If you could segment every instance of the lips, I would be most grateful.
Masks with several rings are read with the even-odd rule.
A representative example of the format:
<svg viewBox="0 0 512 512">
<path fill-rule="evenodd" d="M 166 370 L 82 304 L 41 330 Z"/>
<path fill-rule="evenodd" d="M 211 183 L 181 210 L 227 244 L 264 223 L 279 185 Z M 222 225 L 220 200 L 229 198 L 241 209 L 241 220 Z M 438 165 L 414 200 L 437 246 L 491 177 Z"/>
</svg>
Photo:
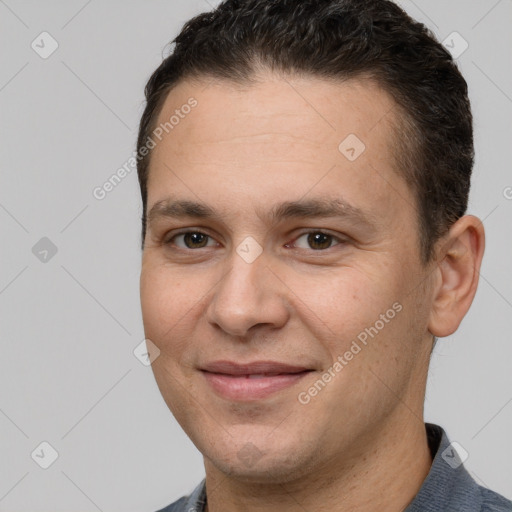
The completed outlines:
<svg viewBox="0 0 512 512">
<path fill-rule="evenodd" d="M 241 375 L 274 374 L 293 374 L 308 370 L 308 368 L 301 366 L 294 366 L 283 363 L 271 361 L 257 361 L 245 364 L 241 364 L 229 361 L 217 361 L 205 365 L 202 370 L 212 373 L 231 375 L 237 376 Z"/>
<path fill-rule="evenodd" d="M 240 401 L 249 401 L 260 400 L 277 392 L 294 385 L 311 371 L 313 370 L 309 368 L 272 361 L 257 361 L 245 364 L 241 364 L 230 361 L 217 361 L 204 365 L 201 370 L 207 382 L 216 394 L 226 399 Z"/>
</svg>

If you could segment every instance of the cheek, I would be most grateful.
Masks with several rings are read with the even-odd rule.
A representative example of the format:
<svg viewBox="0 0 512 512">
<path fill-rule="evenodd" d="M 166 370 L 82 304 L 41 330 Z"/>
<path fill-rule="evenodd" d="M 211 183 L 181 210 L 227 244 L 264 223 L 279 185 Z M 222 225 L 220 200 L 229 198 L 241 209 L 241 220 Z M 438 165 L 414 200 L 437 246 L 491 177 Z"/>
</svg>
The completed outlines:
<svg viewBox="0 0 512 512">
<path fill-rule="evenodd" d="M 162 352 L 179 352 L 181 348 L 178 341 L 187 337 L 178 334 L 187 324 L 186 320 L 188 315 L 194 314 L 194 306 L 198 307 L 198 299 L 203 294 L 199 293 L 192 293 L 192 289 L 197 291 L 196 283 L 186 281 L 175 272 L 167 268 L 161 266 L 145 264 L 142 269 L 140 283 L 140 288 L 142 315 L 146 337 L 155 343 Z"/>
<path fill-rule="evenodd" d="M 182 426 L 190 410 L 194 410 L 193 389 L 192 383 L 186 383 L 194 373 L 186 352 L 193 347 L 190 341 L 193 337 L 193 331 L 196 321 L 190 321 L 191 315 L 198 315 L 198 299 L 203 295 L 197 287 L 193 277 L 185 279 L 183 275 L 164 265 L 152 262 L 143 264 L 140 281 L 140 296 L 145 336 L 155 344 L 161 352 L 152 365 L 152 370 L 161 393 L 168 406 Z"/>
<path fill-rule="evenodd" d="M 327 336 L 335 336 L 339 344 L 343 343 L 356 336 L 359 332 L 379 319 L 379 315 L 391 308 L 397 294 L 386 277 L 387 272 L 383 272 L 378 275 L 375 271 L 370 274 L 353 267 L 343 267 L 328 273 L 303 276 L 290 286 L 297 298 L 296 308 L 301 311 L 303 319 L 308 318 L 317 325 L 319 331 L 324 331 Z"/>
<path fill-rule="evenodd" d="M 406 369 L 398 370 L 398 366 L 407 365 L 412 356 L 413 346 L 406 341 L 414 334 L 411 329 L 411 305 L 400 269 L 385 265 L 381 268 L 372 264 L 372 268 L 366 271 L 360 267 L 344 267 L 328 274 L 303 277 L 297 284 L 297 295 L 303 302 L 297 300 L 296 307 L 300 312 L 301 321 L 308 324 L 329 357 L 330 361 L 326 361 L 326 365 L 332 364 L 341 359 L 343 378 L 337 378 L 332 390 L 345 385 L 346 379 L 360 383 L 361 392 L 372 387 L 366 381 L 373 378 L 369 369 L 373 368 L 378 375 L 399 374 Z"/>
</svg>

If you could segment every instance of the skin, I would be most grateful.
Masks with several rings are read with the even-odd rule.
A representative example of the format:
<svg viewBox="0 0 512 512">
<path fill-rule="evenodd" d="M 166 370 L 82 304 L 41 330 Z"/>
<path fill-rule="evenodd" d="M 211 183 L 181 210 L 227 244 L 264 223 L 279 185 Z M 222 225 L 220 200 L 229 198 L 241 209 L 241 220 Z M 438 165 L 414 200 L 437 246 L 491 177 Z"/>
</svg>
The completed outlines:
<svg viewBox="0 0 512 512">
<path fill-rule="evenodd" d="M 159 200 L 184 199 L 207 204 L 219 214 L 215 219 L 154 216 L 147 227 L 141 274 L 141 300 L 145 334 L 161 351 L 152 368 L 162 396 L 179 423 L 204 456 L 209 512 L 266 510 L 393 511 L 404 509 L 417 493 L 431 466 L 423 419 L 423 403 L 433 336 L 447 336 L 455 331 L 474 298 L 484 246 L 484 230 L 478 218 L 467 215 L 458 220 L 436 247 L 436 259 L 426 266 L 421 263 L 414 195 L 395 168 L 392 121 L 399 114 L 393 101 L 375 82 L 351 80 L 339 84 L 313 78 L 279 77 L 267 73 L 257 84 L 243 87 L 220 81 L 184 81 L 169 93 L 158 121 L 163 123 L 192 96 L 199 104 L 153 149 L 148 186 L 148 212 Z M 315 369 L 297 384 L 261 400 L 240 403 L 220 397 L 212 391 L 198 367 L 219 358 L 236 361 L 275 360 Z M 274 222 L 267 215 L 277 202 L 320 198 L 340 198 L 363 211 L 372 222 L 369 226 L 348 218 L 290 218 Z M 307 405 L 299 403 L 298 394 L 309 389 L 349 348 L 359 333 L 371 326 L 397 302 L 402 308 Z M 348 134 L 356 134 L 367 149 L 351 162 L 337 148 Z M 235 250 L 248 235 L 254 238 L 264 251 L 249 264 Z M 332 236 L 323 250 L 309 244 L 307 235 L 320 229 Z M 198 247 L 176 232 L 186 229 L 208 235 L 205 247 Z"/>
</svg>

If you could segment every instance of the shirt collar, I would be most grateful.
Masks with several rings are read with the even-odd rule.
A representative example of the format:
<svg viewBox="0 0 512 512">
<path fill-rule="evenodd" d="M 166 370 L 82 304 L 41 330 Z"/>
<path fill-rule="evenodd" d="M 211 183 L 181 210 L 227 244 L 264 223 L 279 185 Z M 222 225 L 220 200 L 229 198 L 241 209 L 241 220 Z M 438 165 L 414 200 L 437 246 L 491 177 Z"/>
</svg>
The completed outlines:
<svg viewBox="0 0 512 512">
<path fill-rule="evenodd" d="M 456 443 L 451 443 L 443 429 L 437 425 L 426 423 L 425 425 L 430 449 L 433 457 L 431 468 L 418 493 L 404 512 L 437 512 L 441 510 L 462 510 L 466 512 L 481 511 L 482 497 L 478 485 L 463 466 L 461 458 L 455 447 Z"/>
</svg>

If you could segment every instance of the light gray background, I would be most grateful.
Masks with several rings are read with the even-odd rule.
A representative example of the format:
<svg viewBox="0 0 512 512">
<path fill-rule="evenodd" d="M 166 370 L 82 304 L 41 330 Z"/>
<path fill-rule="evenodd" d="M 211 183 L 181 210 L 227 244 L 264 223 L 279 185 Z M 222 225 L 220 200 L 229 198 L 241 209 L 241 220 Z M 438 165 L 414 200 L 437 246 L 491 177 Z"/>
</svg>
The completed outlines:
<svg viewBox="0 0 512 512">
<path fill-rule="evenodd" d="M 2 179 L 0 194 L 1 247 L 0 286 L 1 327 L 0 394 L 0 511 L 154 511 L 191 490 L 203 476 L 202 458 L 169 413 L 149 369 L 137 360 L 132 351 L 144 339 L 138 295 L 140 214 L 141 208 L 135 171 L 101 201 L 93 198 L 92 189 L 102 185 L 134 152 L 138 123 L 143 107 L 143 86 L 162 59 L 162 51 L 188 18 L 219 3 L 212 0 L 120 1 L 42 1 L 0 0 L 0 156 Z M 512 499 L 512 464 L 510 434 L 512 427 L 511 327 L 512 309 L 511 237 L 512 197 L 510 165 L 512 90 L 510 59 L 512 1 L 401 0 L 405 9 L 432 29 L 441 41 L 456 30 L 470 45 L 458 60 L 468 81 L 474 112 L 477 156 L 469 211 L 485 220 L 487 246 L 477 297 L 456 335 L 440 340 L 432 362 L 426 405 L 426 420 L 439 423 L 470 453 L 466 465 L 477 479 Z M 30 455 L 45 440 L 56 449 L 60 457 L 46 470 L 39 468 Z M 30 46 L 43 30 L 49 32 L 60 47 L 44 60 Z M 59 251 L 43 263 L 31 251 L 41 237 L 48 237 Z"/>
</svg>

